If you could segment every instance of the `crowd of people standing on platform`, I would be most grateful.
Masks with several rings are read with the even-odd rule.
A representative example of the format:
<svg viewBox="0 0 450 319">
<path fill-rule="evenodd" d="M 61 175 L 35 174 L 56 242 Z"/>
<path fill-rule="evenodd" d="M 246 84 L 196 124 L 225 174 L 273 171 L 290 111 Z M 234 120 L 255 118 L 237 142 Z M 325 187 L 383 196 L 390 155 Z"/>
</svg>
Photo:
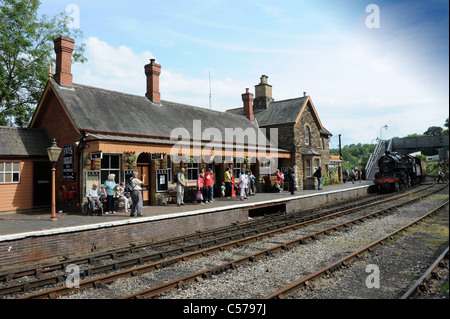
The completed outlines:
<svg viewBox="0 0 450 319">
<path fill-rule="evenodd" d="M 130 216 L 143 216 L 142 212 L 143 204 L 141 188 L 142 181 L 138 179 L 137 170 L 125 185 L 124 181 L 116 185 L 114 174 L 110 174 L 107 181 L 104 182 L 102 191 L 98 189 L 98 184 L 94 183 L 86 194 L 88 201 L 89 214 L 91 215 L 96 211 L 99 215 L 103 215 L 103 206 L 100 198 L 106 198 L 107 208 L 105 214 L 116 214 L 116 201 L 123 201 L 126 214 L 131 209 Z M 225 168 L 224 181 L 220 186 L 220 194 L 222 198 L 231 199 L 233 192 L 233 187 L 237 198 L 243 201 L 256 194 L 257 189 L 256 185 L 257 181 L 255 175 L 249 170 L 241 169 L 238 176 L 233 178 L 231 168 Z M 196 200 L 199 204 L 210 203 L 214 201 L 214 191 L 215 179 L 211 168 L 201 170 L 196 181 Z M 287 184 L 289 192 L 294 196 L 296 177 L 293 169 L 290 168 L 283 173 L 278 169 L 275 174 L 276 176 L 275 189 L 279 192 L 283 192 L 284 185 Z M 177 199 L 177 205 L 180 206 L 184 205 L 185 189 L 187 182 L 185 178 L 185 168 L 183 167 L 176 175 L 175 179 Z M 318 181 L 318 188 L 320 191 L 322 184 L 322 170 L 320 166 L 314 174 Z M 145 178 L 144 174 L 141 178 Z"/>
</svg>

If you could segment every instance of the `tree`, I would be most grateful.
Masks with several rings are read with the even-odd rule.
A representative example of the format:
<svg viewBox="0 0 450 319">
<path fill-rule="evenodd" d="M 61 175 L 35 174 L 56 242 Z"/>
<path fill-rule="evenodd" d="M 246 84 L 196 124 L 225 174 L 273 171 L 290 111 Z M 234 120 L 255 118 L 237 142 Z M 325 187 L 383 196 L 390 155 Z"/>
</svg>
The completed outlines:
<svg viewBox="0 0 450 319">
<path fill-rule="evenodd" d="M 429 127 L 425 133 L 424 131 L 424 135 L 429 136 L 437 136 L 442 133 L 443 130 L 442 127 L 434 126 L 430 127 Z"/>
<path fill-rule="evenodd" d="M 82 32 L 78 29 L 68 27 L 69 17 L 63 12 L 52 18 L 46 16 L 38 17 L 37 11 L 40 5 L 40 0 L 0 0 L 0 125 L 6 125 L 27 126 L 36 107 L 49 77 L 49 65 L 55 63 L 53 47 L 53 40 L 63 35 L 76 39 L 82 36 Z M 84 51 L 84 43 L 76 47 L 73 56 L 73 62 L 85 62 Z"/>
<path fill-rule="evenodd" d="M 357 145 L 353 144 L 344 146 L 342 149 L 342 159 L 344 160 L 343 169 L 359 167 L 361 165 L 361 168 L 364 168 L 367 163 L 368 159 L 373 152 L 376 146 L 375 144 L 364 144 L 358 143 Z M 339 151 L 336 149 L 330 149 L 330 155 L 339 155 Z M 362 160 L 360 165 L 358 160 Z"/>
</svg>

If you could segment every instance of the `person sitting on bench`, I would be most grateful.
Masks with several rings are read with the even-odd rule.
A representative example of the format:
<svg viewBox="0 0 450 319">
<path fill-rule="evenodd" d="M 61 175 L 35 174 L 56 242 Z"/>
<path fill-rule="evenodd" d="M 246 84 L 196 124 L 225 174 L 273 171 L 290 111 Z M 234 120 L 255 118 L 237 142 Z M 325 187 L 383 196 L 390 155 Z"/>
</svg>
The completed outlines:
<svg viewBox="0 0 450 319">
<path fill-rule="evenodd" d="M 89 189 L 86 195 L 88 199 L 89 210 L 89 214 L 91 217 L 94 212 L 95 208 L 96 205 L 98 209 L 98 215 L 101 216 L 103 212 L 102 204 L 100 200 L 102 195 L 104 195 L 98 188 L 98 184 L 94 183 L 91 189 Z"/>
</svg>

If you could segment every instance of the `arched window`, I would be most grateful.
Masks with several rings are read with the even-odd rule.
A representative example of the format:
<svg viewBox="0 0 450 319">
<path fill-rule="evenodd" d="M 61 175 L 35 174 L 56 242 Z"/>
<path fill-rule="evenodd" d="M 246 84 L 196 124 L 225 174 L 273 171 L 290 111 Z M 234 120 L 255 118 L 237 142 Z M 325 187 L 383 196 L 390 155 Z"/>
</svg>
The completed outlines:
<svg viewBox="0 0 450 319">
<path fill-rule="evenodd" d="M 306 125 L 305 132 L 305 144 L 307 145 L 311 145 L 310 142 L 311 141 L 310 136 L 310 128 L 307 126 Z"/>
</svg>

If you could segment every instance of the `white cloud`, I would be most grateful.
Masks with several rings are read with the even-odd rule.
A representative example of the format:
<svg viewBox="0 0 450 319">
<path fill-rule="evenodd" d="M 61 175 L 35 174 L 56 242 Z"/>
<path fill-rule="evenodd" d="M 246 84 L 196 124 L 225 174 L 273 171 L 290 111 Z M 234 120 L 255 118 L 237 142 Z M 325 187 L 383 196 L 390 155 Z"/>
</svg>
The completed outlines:
<svg viewBox="0 0 450 319">
<path fill-rule="evenodd" d="M 146 80 L 144 72 L 144 66 L 152 58 L 158 59 L 149 51 L 138 53 L 133 52 L 129 47 L 123 45 L 117 48 L 95 37 L 90 37 L 86 42 L 86 55 L 88 62 L 81 64 L 74 64 L 72 71 L 75 83 L 98 87 L 130 94 L 145 95 L 146 85 Z M 161 99 L 196 106 L 208 108 L 210 87 L 208 70 L 204 70 L 204 78 L 193 78 L 176 71 L 167 66 L 162 65 L 162 70 L 160 78 L 160 87 Z M 232 78 L 216 79 L 211 79 L 212 95 L 212 109 L 223 110 L 237 106 L 229 103 L 235 99 L 229 97 L 237 92 L 244 91 L 243 85 L 238 85 Z M 240 100 L 240 95 L 236 98 Z"/>
<path fill-rule="evenodd" d="M 147 51 L 137 54 L 133 52 L 130 48 L 123 45 L 117 48 L 110 46 L 109 44 L 94 37 L 90 37 L 86 42 L 86 55 L 88 62 L 81 64 L 75 64 L 72 71 L 75 83 L 77 83 L 133 94 L 145 94 L 146 81 L 145 83 L 144 65 L 148 63 L 154 56 L 151 52 Z"/>
</svg>

